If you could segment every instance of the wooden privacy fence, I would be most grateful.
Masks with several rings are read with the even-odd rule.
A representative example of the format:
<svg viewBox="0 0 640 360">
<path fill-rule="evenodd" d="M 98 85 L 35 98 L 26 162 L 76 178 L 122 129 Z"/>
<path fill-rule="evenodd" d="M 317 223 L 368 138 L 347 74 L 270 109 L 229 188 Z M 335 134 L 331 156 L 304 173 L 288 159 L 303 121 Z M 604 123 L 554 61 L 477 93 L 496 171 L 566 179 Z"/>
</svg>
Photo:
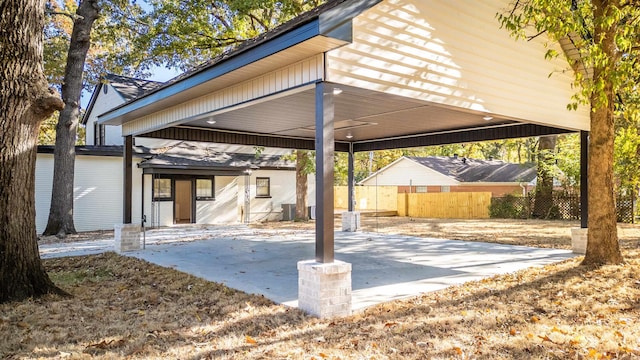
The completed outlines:
<svg viewBox="0 0 640 360">
<path fill-rule="evenodd" d="M 398 199 L 398 215 L 403 216 L 426 218 L 443 218 L 466 219 L 474 219 L 489 218 L 489 207 L 492 195 L 491 192 L 452 192 L 447 193 L 409 193 L 399 194 Z"/>
<path fill-rule="evenodd" d="M 389 210 L 396 211 L 398 204 L 398 190 L 396 186 L 356 186 L 355 188 L 356 210 Z M 334 186 L 334 208 L 347 209 L 348 207 L 348 186 Z"/>
<path fill-rule="evenodd" d="M 355 186 L 356 210 L 397 211 L 399 216 L 405 216 L 425 218 L 437 218 L 472 219 L 489 218 L 489 209 L 492 196 L 491 192 L 458 192 L 436 193 L 398 193 L 398 188 L 394 186 Z M 335 186 L 334 191 L 334 207 L 340 209 L 346 209 L 348 205 L 348 188 L 344 186 Z"/>
</svg>

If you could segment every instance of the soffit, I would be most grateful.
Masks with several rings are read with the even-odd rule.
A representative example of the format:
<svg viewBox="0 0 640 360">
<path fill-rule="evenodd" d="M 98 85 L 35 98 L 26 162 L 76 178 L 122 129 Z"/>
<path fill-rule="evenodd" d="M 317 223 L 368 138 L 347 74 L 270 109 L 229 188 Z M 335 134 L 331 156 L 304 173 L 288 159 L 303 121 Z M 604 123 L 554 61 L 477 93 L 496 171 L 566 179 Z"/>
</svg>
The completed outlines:
<svg viewBox="0 0 640 360">
<path fill-rule="evenodd" d="M 334 96 L 335 111 L 334 124 L 336 141 L 352 142 L 426 134 L 455 130 L 502 126 L 517 124 L 516 120 L 495 118 L 488 121 L 483 119 L 484 114 L 467 110 L 461 110 L 410 98 L 393 95 L 365 89 L 340 85 L 341 94 Z M 228 109 L 224 112 L 181 124 L 180 127 L 251 133 L 292 138 L 315 139 L 315 89 L 309 89 L 292 94 L 241 106 L 235 109 Z M 206 123 L 215 119 L 215 124 Z"/>
</svg>

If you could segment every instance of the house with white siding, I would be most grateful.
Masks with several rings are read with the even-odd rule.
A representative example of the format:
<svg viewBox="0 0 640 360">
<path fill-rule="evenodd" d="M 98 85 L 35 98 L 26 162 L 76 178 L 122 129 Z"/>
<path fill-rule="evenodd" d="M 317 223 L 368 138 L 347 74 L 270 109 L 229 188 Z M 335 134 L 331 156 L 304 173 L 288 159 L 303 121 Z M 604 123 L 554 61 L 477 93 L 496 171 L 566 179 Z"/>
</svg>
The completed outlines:
<svg viewBox="0 0 640 360">
<path fill-rule="evenodd" d="M 397 186 L 400 193 L 474 192 L 491 192 L 494 197 L 510 194 L 525 194 L 535 186 L 536 175 L 536 167 L 532 164 L 521 164 L 509 163 L 498 160 L 481 160 L 455 156 L 451 157 L 443 156 L 415 157 L 403 156 L 385 167 L 373 173 L 358 184 L 369 186 L 380 186 L 384 185 Z"/>
<path fill-rule="evenodd" d="M 132 217 L 147 227 L 170 226 L 177 224 L 221 224 L 262 221 L 277 221 L 283 218 L 283 204 L 295 204 L 295 163 L 283 159 L 289 150 L 170 140 L 148 139 L 140 137 L 135 139 L 135 154 L 133 160 Z M 161 83 L 108 74 L 94 90 L 82 123 L 86 126 L 86 146 L 77 146 L 74 182 L 74 221 L 77 231 L 109 230 L 122 221 L 123 177 L 123 144 L 120 126 L 105 126 L 97 123 L 97 116 L 152 89 Z M 46 226 L 50 206 L 53 171 L 53 146 L 39 146 L 36 164 L 36 227 L 39 234 Z M 314 205 L 314 178 L 309 176 L 309 192 L 310 206 Z"/>
<path fill-rule="evenodd" d="M 172 226 L 178 224 L 223 224 L 283 220 L 283 205 L 295 204 L 295 163 L 283 160 L 281 156 L 250 153 L 228 153 L 219 150 L 224 147 L 209 144 L 186 142 L 175 142 L 171 145 L 160 148 L 137 147 L 133 162 L 133 180 L 132 197 L 134 201 L 132 218 L 141 223 L 144 215 L 146 227 Z M 77 231 L 112 230 L 114 225 L 122 221 L 123 175 L 122 146 L 77 146 L 74 182 L 74 222 Z M 39 234 L 46 228 L 50 205 L 53 173 L 53 146 L 39 146 L 36 163 L 36 229 Z M 309 198 L 314 199 L 314 180 L 309 177 Z"/>
</svg>

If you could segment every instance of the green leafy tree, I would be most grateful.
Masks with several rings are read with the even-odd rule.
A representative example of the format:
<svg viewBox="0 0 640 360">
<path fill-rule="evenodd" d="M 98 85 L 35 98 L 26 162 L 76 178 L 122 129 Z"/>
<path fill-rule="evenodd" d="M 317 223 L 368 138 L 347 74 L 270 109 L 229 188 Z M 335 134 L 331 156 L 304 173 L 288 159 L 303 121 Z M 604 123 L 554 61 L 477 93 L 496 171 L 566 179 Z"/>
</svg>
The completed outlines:
<svg viewBox="0 0 640 360">
<path fill-rule="evenodd" d="M 324 2 L 317 0 L 289 0 L 285 1 L 265 0 L 246 0 L 234 1 L 200 0 L 189 1 L 175 0 L 148 0 L 152 10 L 140 21 L 148 25 L 148 29 L 137 40 L 137 48 L 143 49 L 146 56 L 156 64 L 161 64 L 186 70 L 211 59 L 225 51 L 234 48 L 245 40 L 253 38 L 277 26 L 303 12 L 310 10 Z"/>
<path fill-rule="evenodd" d="M 618 179 L 618 184 L 621 193 L 636 197 L 640 186 L 640 94 L 636 91 L 622 93 L 619 95 L 616 109 L 616 130 L 614 171 Z M 640 81 L 638 74 L 636 82 Z"/>
<path fill-rule="evenodd" d="M 55 145 L 55 133 L 56 135 L 55 128 L 58 120 L 59 114 L 57 110 L 50 116 L 42 122 L 38 135 L 38 145 Z"/>
<path fill-rule="evenodd" d="M 568 108 L 576 109 L 580 103 L 590 106 L 590 133 L 588 182 L 589 224 L 587 251 L 583 264 L 616 264 L 623 261 L 617 237 L 613 168 L 615 103 L 617 94 L 633 92 L 639 68 L 636 59 L 640 50 L 638 46 L 640 35 L 640 7 L 637 1 L 625 0 L 527 0 L 514 2 L 509 10 L 497 15 L 502 26 L 517 37 L 524 38 L 543 33 L 553 41 L 570 38 L 580 56 L 567 58 L 574 69 L 576 87 L 578 90 Z M 548 50 L 547 57 L 560 56 L 552 50 Z"/>
<path fill-rule="evenodd" d="M 579 186 L 580 182 L 580 135 L 575 133 L 573 134 L 562 135 L 558 137 L 558 141 L 556 155 L 556 160 L 560 176 L 559 178 L 564 188 L 570 191 Z"/>
<path fill-rule="evenodd" d="M 615 149 L 616 155 L 614 167 L 618 180 L 618 185 L 622 194 L 633 195 L 637 192 L 640 185 L 640 134 L 637 126 L 630 126 L 618 130 L 615 142 Z"/>
<path fill-rule="evenodd" d="M 535 193 L 535 197 L 533 213 L 533 217 L 546 219 L 551 217 L 551 211 L 553 207 L 553 183 L 557 173 L 555 150 L 557 139 L 557 135 L 540 137 L 538 143 L 537 179 Z"/>
</svg>

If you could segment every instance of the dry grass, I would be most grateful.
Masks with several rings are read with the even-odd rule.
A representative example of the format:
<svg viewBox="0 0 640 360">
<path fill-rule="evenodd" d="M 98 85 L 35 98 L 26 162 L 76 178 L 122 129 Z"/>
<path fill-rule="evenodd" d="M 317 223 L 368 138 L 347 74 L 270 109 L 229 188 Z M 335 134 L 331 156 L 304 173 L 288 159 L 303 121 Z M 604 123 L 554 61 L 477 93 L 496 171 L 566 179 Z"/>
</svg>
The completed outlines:
<svg viewBox="0 0 640 360">
<path fill-rule="evenodd" d="M 570 228 L 580 226 L 579 222 L 563 221 L 528 220 L 486 219 L 471 220 L 449 219 L 431 219 L 400 217 L 372 217 L 362 216 L 362 231 L 390 234 L 399 234 L 423 237 L 431 237 L 458 240 L 479 241 L 505 244 L 570 249 L 571 245 Z M 623 246 L 637 243 L 640 239 L 640 225 L 618 224 L 618 235 Z M 251 226 L 258 228 L 315 229 L 315 222 L 275 222 L 255 224 Z M 335 222 L 337 231 L 342 226 L 338 218 Z"/>
<path fill-rule="evenodd" d="M 67 358 L 130 359 L 167 358 L 194 359 L 205 358 L 228 359 L 476 359 L 566 359 L 639 358 L 640 352 L 640 252 L 630 238 L 625 247 L 626 264 L 595 269 L 579 266 L 579 258 L 543 268 L 530 269 L 370 308 L 366 312 L 338 320 L 318 320 L 304 315 L 300 311 L 273 304 L 261 297 L 246 294 L 169 269 L 111 253 L 93 256 L 46 260 L 45 264 L 55 282 L 74 295 L 71 299 L 54 297 L 0 305 L 0 358 Z"/>
</svg>

